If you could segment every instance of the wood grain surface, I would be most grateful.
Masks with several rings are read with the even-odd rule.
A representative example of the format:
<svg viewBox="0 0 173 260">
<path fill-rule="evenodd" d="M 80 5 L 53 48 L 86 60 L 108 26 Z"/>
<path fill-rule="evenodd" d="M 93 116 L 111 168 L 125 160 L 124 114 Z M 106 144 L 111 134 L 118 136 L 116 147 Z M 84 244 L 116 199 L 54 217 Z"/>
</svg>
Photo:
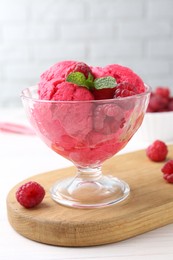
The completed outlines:
<svg viewBox="0 0 173 260">
<path fill-rule="evenodd" d="M 131 191 L 130 196 L 124 201 L 119 204 L 99 209 L 74 209 L 62 206 L 52 200 L 49 193 L 50 186 L 57 180 L 74 175 L 75 171 L 74 167 L 57 170 L 33 176 L 16 185 L 9 193 L 7 197 L 7 210 L 9 222 L 16 231 L 22 235 L 32 240 L 43 243 L 62 246 L 91 246 L 112 243 L 127 239 L 151 230 L 155 229 L 173 222 L 173 185 L 163 180 L 161 169 L 164 162 L 160 163 L 152 162 L 147 158 L 144 150 L 116 156 L 105 162 L 103 166 L 103 170 L 105 174 L 111 174 L 124 180 L 130 185 Z M 42 203 L 38 206 L 32 209 L 26 209 L 19 205 L 15 198 L 16 189 L 22 184 L 30 180 L 35 180 L 44 186 L 46 190 L 46 195 Z M 173 154 L 173 146 L 169 146 L 169 155 Z"/>
</svg>

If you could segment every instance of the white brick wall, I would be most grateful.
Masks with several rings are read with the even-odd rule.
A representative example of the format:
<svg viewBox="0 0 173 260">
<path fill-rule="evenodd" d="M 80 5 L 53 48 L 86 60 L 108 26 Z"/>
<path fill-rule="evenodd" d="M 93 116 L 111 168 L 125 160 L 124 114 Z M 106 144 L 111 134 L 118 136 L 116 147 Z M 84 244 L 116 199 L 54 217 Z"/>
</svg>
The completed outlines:
<svg viewBox="0 0 173 260">
<path fill-rule="evenodd" d="M 40 73 L 53 64 L 58 61 L 67 59 L 82 60 L 92 65 L 104 65 L 112 63 L 119 63 L 132 68 L 149 84 L 154 88 L 158 85 L 167 85 L 173 88 L 173 0 L 43 0 L 0 0 L 0 106 L 14 106 L 21 105 L 19 95 L 21 90 L 27 86 L 34 84 L 39 80 Z"/>
</svg>

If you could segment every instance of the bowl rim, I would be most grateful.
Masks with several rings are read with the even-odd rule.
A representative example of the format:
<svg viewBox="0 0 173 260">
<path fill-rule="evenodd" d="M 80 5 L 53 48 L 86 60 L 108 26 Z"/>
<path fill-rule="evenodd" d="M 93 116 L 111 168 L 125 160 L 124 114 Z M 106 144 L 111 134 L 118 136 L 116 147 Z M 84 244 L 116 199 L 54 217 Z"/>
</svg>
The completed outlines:
<svg viewBox="0 0 173 260">
<path fill-rule="evenodd" d="M 113 102 L 123 100 L 138 99 L 144 96 L 150 95 L 151 91 L 151 87 L 148 85 L 144 83 L 144 85 L 146 89 L 146 91 L 139 94 L 134 95 L 125 97 L 119 97 L 111 99 L 107 99 L 93 100 L 50 100 L 35 98 L 26 95 L 25 92 L 28 92 L 28 94 L 30 90 L 33 91 L 37 89 L 38 91 L 38 85 L 31 86 L 26 88 L 22 90 L 20 96 L 22 100 L 26 100 L 35 102 L 44 103 L 72 103 L 70 104 L 79 103 L 108 103 L 112 101 Z"/>
</svg>

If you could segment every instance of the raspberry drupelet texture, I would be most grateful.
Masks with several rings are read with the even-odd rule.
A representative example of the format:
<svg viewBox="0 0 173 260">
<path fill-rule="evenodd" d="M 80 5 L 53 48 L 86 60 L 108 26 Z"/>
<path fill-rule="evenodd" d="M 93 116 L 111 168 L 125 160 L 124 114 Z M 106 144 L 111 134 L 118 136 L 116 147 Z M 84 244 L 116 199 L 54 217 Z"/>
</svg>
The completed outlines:
<svg viewBox="0 0 173 260">
<path fill-rule="evenodd" d="M 168 149 L 166 144 L 163 141 L 157 140 L 155 141 L 146 149 L 146 153 L 149 159 L 156 162 L 160 162 L 165 160 L 168 153 Z"/>
<path fill-rule="evenodd" d="M 91 75 L 92 73 L 92 72 L 89 66 L 86 64 L 82 62 L 78 62 L 73 69 L 72 73 L 73 72 L 80 72 L 84 74 L 87 79 L 88 77 L 90 72 Z"/>
<path fill-rule="evenodd" d="M 165 163 L 161 170 L 163 173 L 163 177 L 167 182 L 172 183 L 173 183 L 173 160 L 169 160 L 169 161 Z"/>
<path fill-rule="evenodd" d="M 16 192 L 16 198 L 19 203 L 24 207 L 27 208 L 31 208 L 36 206 L 41 203 L 45 195 L 45 191 L 43 187 L 38 183 L 33 181 L 29 181 L 31 182 L 28 182 L 19 187 L 17 191 Z"/>
</svg>

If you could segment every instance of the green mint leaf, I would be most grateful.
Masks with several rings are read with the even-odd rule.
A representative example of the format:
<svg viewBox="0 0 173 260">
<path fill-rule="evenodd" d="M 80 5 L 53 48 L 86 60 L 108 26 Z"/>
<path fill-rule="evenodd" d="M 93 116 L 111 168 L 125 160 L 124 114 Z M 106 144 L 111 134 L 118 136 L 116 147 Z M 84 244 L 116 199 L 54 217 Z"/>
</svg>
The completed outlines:
<svg viewBox="0 0 173 260">
<path fill-rule="evenodd" d="M 79 86 L 82 86 L 88 88 L 87 84 L 86 80 L 87 82 L 85 75 L 83 73 L 79 72 L 73 72 L 69 74 L 66 79 L 67 82 L 70 82 Z"/>
<path fill-rule="evenodd" d="M 112 76 L 109 76 L 105 77 L 99 78 L 94 81 L 94 87 L 99 90 L 99 89 L 112 88 L 116 87 L 117 82 L 116 82 L 115 78 L 111 77 Z"/>
<path fill-rule="evenodd" d="M 89 89 L 94 88 L 94 81 L 93 83 L 94 79 L 94 78 L 92 74 L 90 72 L 86 81 L 86 85 L 87 85 Z"/>
<path fill-rule="evenodd" d="M 92 74 L 90 72 L 88 75 L 87 81 L 89 82 L 93 82 L 94 80 L 94 78 Z"/>
<path fill-rule="evenodd" d="M 73 72 L 69 74 L 66 79 L 67 82 L 70 82 L 79 86 L 85 87 L 89 89 L 94 88 L 94 78 L 92 74 L 90 72 L 87 79 L 86 79 L 85 75 L 81 72 Z"/>
</svg>

